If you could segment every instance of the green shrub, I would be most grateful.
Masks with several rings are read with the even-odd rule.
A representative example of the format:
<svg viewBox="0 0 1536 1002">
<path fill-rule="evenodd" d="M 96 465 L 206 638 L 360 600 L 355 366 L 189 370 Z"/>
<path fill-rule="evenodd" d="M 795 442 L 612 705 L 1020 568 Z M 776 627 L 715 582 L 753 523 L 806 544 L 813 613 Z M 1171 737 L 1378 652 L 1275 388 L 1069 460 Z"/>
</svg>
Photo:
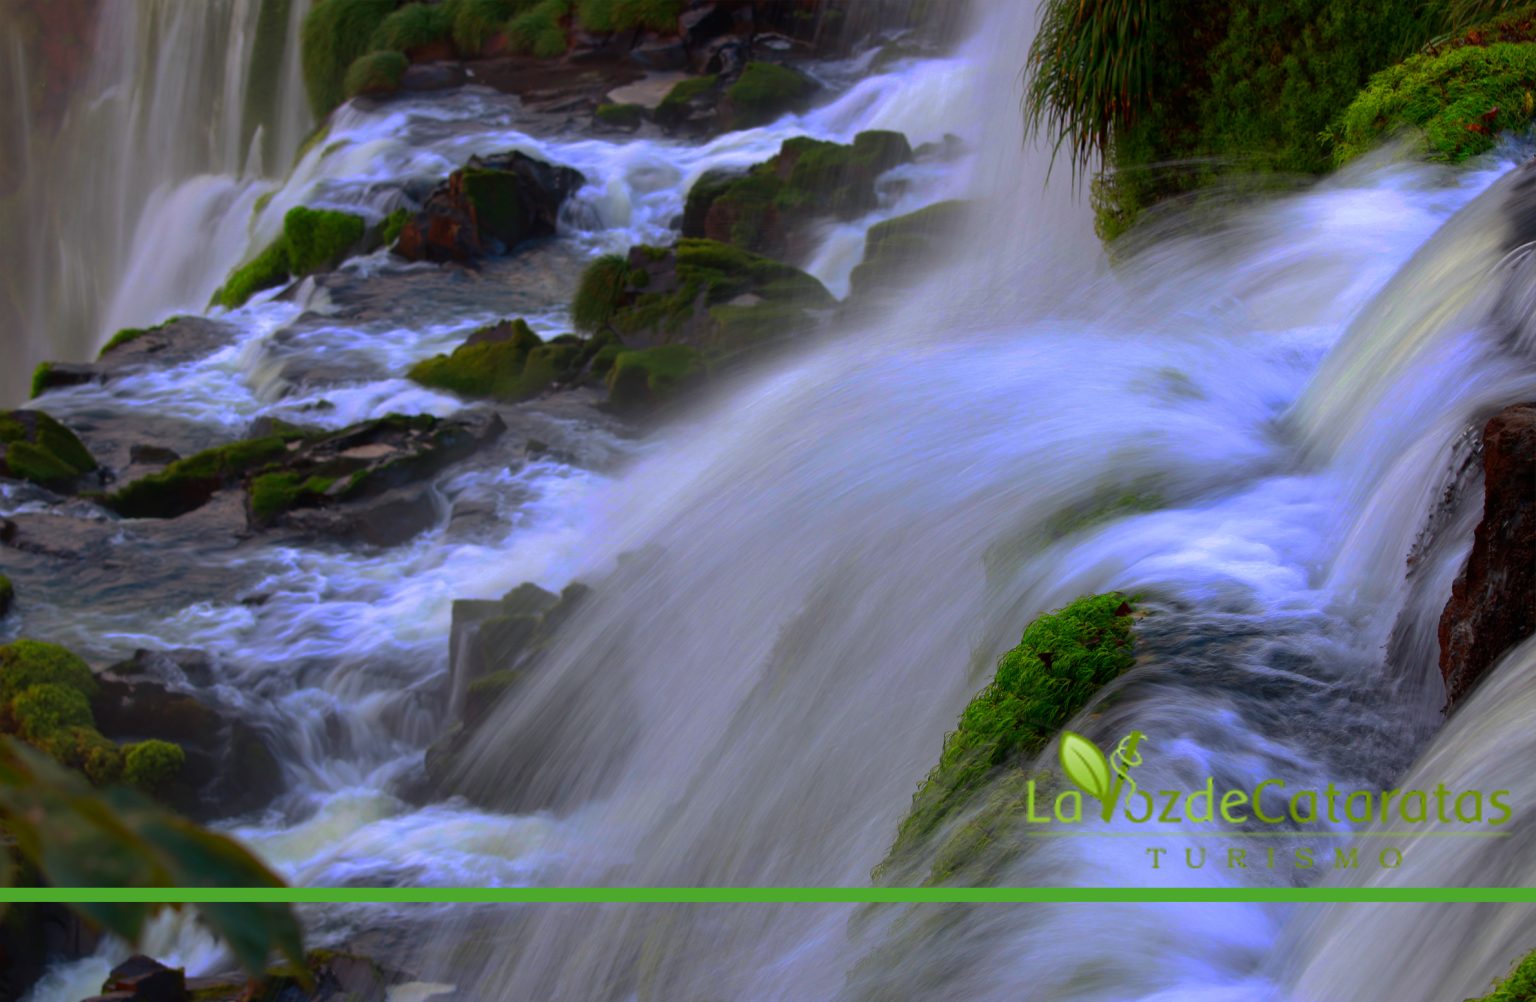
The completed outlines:
<svg viewBox="0 0 1536 1002">
<path fill-rule="evenodd" d="M 622 255 L 611 254 L 599 257 L 583 272 L 571 307 L 572 321 L 579 330 L 593 332 L 604 328 L 617 310 L 629 272 L 628 260 Z"/>
<path fill-rule="evenodd" d="M 371 37 L 368 48 L 372 50 L 389 50 L 408 52 L 439 42 L 451 42 L 453 22 L 451 6 L 441 3 L 411 3 L 389 14 L 379 25 Z"/>
<path fill-rule="evenodd" d="M 816 91 L 817 85 L 810 78 L 795 70 L 775 64 L 762 62 L 751 62 L 746 65 L 738 79 L 728 87 L 725 93 L 731 108 L 731 124 L 733 128 L 747 128 L 769 123 L 783 114 L 802 108 Z"/>
<path fill-rule="evenodd" d="M 569 13 L 572 0 L 544 0 L 514 17 L 506 25 L 509 48 L 515 52 L 530 54 L 540 58 L 555 58 L 564 54 L 569 46 L 563 20 Z"/>
<path fill-rule="evenodd" d="M 1131 607 L 1126 596 L 1113 592 L 1078 599 L 1060 610 L 1039 617 L 1026 628 L 1019 644 L 1000 658 L 994 680 L 971 700 L 961 715 L 958 728 L 946 737 L 939 761 L 920 786 L 883 867 L 912 850 L 954 814 L 1005 765 L 1017 765 L 1037 755 L 1074 714 L 1081 710 L 1101 687 L 1133 665 Z"/>
<path fill-rule="evenodd" d="M 304 18 L 301 35 L 301 60 L 306 87 L 313 112 L 317 118 L 323 118 L 346 98 L 345 86 L 348 67 L 370 50 L 373 36 L 395 9 L 395 0 L 319 0 Z"/>
<path fill-rule="evenodd" d="M 1334 157 L 1341 164 L 1371 149 L 1386 136 L 1410 129 L 1419 136 L 1422 150 L 1432 159 L 1457 162 L 1492 148 L 1498 133 L 1526 127 L 1536 112 L 1536 43 L 1499 43 L 1487 46 L 1462 46 L 1434 55 L 1417 55 L 1376 75 L 1343 114 Z"/>
<path fill-rule="evenodd" d="M 24 690 L 36 685 L 57 685 L 76 690 L 89 697 L 96 692 L 96 681 L 91 669 L 84 661 L 61 645 L 22 638 L 0 647 L 0 701 L 8 702 Z"/>
<path fill-rule="evenodd" d="M 167 741 L 151 739 L 124 746 L 122 777 L 128 784 L 144 792 L 153 794 L 162 790 L 179 775 L 186 762 L 185 751 L 178 745 Z"/>
<path fill-rule="evenodd" d="M 1488 994 L 1470 1002 L 1531 1002 L 1536 999 L 1536 951 L 1525 957 L 1506 978 L 1495 984 L 1493 990 Z"/>
<path fill-rule="evenodd" d="M 393 93 L 398 90 L 401 79 L 410 63 L 402 52 L 385 50 L 370 52 L 360 57 L 349 66 L 344 81 L 344 89 L 348 98 L 363 95 L 376 95 Z"/>
<path fill-rule="evenodd" d="M 451 0 L 453 19 L 452 31 L 454 43 L 461 54 L 468 57 L 478 54 L 490 38 L 502 30 L 504 24 L 525 5 L 517 0 Z"/>
<path fill-rule="evenodd" d="M 576 0 L 576 16 L 580 23 L 590 31 L 599 32 L 627 31 L 642 28 L 664 33 L 676 32 L 682 8 L 682 0 Z"/>
</svg>

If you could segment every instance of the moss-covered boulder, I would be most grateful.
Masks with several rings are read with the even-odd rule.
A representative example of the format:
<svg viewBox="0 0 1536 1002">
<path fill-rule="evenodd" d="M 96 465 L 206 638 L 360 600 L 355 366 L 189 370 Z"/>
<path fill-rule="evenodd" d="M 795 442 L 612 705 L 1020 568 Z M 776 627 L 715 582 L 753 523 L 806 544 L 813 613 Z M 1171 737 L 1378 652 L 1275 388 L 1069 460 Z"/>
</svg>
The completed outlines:
<svg viewBox="0 0 1536 1002">
<path fill-rule="evenodd" d="M 268 435 L 216 447 L 177 461 L 108 495 L 103 502 L 123 516 L 137 518 L 174 518 L 203 506 L 220 490 L 240 487 L 246 489 L 249 524 L 254 528 L 268 528 L 294 509 L 331 507 L 374 498 L 396 488 L 415 483 L 466 457 L 501 434 L 505 426 L 493 412 L 471 412 L 443 420 L 430 415 L 389 415 L 332 432 L 303 430 L 277 423 Z"/>
<path fill-rule="evenodd" d="M 513 152 L 486 157 L 474 157 L 428 196 L 421 210 L 406 220 L 392 249 L 397 254 L 410 260 L 468 262 L 484 256 L 507 253 L 526 241 L 555 235 L 561 206 L 586 180 L 575 170 Z"/>
<path fill-rule="evenodd" d="M 723 88 L 718 75 L 707 75 L 682 80 L 671 89 L 653 111 L 653 117 L 657 124 L 671 132 L 703 132 L 712 127 L 717 116 L 716 108 Z"/>
<path fill-rule="evenodd" d="M 22 638 L 0 648 L 0 732 L 16 736 L 67 766 L 79 770 L 97 784 L 115 781 L 121 777 L 122 752 L 96 729 L 90 703 L 98 687 L 89 665 L 67 649 L 55 644 Z"/>
<path fill-rule="evenodd" d="M 594 113 L 594 119 L 600 126 L 623 131 L 632 131 L 640 127 L 646 119 L 648 109 L 641 105 L 630 103 L 621 104 L 606 103 L 598 105 Z"/>
<path fill-rule="evenodd" d="M 615 355 L 606 380 L 611 406 L 626 411 L 653 410 L 672 401 L 706 378 L 708 367 L 703 353 L 688 344 L 668 344 L 645 349 L 620 351 Z"/>
<path fill-rule="evenodd" d="M 957 729 L 946 737 L 938 764 L 921 783 L 886 860 L 876 869 L 876 877 L 902 879 L 922 876 L 929 882 L 943 881 L 972 861 L 956 848 L 992 844 L 1019 814 L 1027 765 L 1077 712 L 1104 686 L 1133 665 L 1133 609 L 1127 596 L 1113 592 L 1078 599 L 1060 610 L 1039 617 L 1025 629 L 1019 645 L 1001 656 L 994 680 L 971 700 L 962 714 Z M 962 830 L 947 833 L 946 842 L 923 853 L 934 835 L 973 806 L 977 794 L 990 790 L 993 796 Z"/>
<path fill-rule="evenodd" d="M 906 287 L 921 264 L 928 260 L 959 232 L 967 210 L 965 201 L 952 200 L 931 205 L 911 213 L 890 219 L 870 227 L 867 233 L 863 258 L 850 275 L 850 301 L 866 303 Z"/>
<path fill-rule="evenodd" d="M 361 249 L 367 234 L 367 226 L 362 217 L 343 212 L 296 207 L 285 214 L 283 233 L 251 261 L 235 269 L 213 296 L 212 303 L 232 309 L 244 304 L 255 293 L 286 284 L 292 279 L 334 268 L 348 256 Z"/>
<path fill-rule="evenodd" d="M 1411 134 L 1423 154 L 1434 160 L 1457 162 L 1491 149 L 1498 134 L 1525 128 L 1536 118 L 1536 8 L 1527 8 L 1463 33 L 1444 44 L 1375 74 L 1341 116 L 1334 151 L 1335 163 L 1342 164 L 1377 146 L 1387 136 Z"/>
<path fill-rule="evenodd" d="M 876 180 L 879 175 L 912 159 L 912 151 L 904 135 L 887 131 L 865 131 L 845 145 L 802 137 L 786 140 L 774 157 L 735 177 L 718 173 L 706 174 L 691 188 L 685 204 L 683 236 L 710 238 L 774 257 L 793 256 L 807 223 L 823 217 L 852 218 L 873 209 L 877 205 Z"/>
<path fill-rule="evenodd" d="M 579 327 L 616 334 L 626 350 L 674 344 L 689 345 L 712 362 L 735 356 L 802 334 L 818 324 L 818 311 L 835 306 L 835 300 L 816 279 L 788 265 L 725 243 L 704 239 L 683 239 L 671 248 L 643 246 L 632 248 L 626 257 L 612 256 L 595 261 L 584 275 L 571 311 Z"/>
<path fill-rule="evenodd" d="M 534 397 L 552 388 L 581 381 L 598 353 L 613 340 L 604 334 L 587 340 L 564 334 L 546 343 L 521 320 L 508 320 L 477 330 L 450 354 L 441 354 L 415 364 L 407 376 L 423 385 L 469 397 L 514 402 Z"/>
<path fill-rule="evenodd" d="M 23 409 L 0 413 L 0 445 L 4 450 L 0 463 L 0 476 L 30 481 L 53 490 L 67 490 L 77 487 L 83 478 L 98 469 L 98 464 L 87 449 L 69 429 L 42 411 Z"/>
<path fill-rule="evenodd" d="M 44 361 L 35 368 L 32 375 L 30 387 L 30 398 L 35 399 L 50 390 L 63 388 L 102 381 L 103 377 L 99 370 L 90 364 Z"/>
<path fill-rule="evenodd" d="M 807 106 L 819 88 L 815 81 L 804 74 L 791 68 L 767 62 L 750 62 L 743 69 L 738 78 L 725 89 L 722 105 L 722 118 L 726 128 L 735 130 L 755 127 L 769 123 L 785 114 L 802 110 Z"/>
</svg>

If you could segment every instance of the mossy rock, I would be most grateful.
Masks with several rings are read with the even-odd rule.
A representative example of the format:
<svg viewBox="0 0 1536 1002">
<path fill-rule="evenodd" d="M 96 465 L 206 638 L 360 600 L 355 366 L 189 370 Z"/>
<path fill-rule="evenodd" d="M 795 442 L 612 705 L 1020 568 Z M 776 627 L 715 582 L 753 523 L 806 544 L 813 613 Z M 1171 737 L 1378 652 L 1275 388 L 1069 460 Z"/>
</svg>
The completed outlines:
<svg viewBox="0 0 1536 1002">
<path fill-rule="evenodd" d="M 724 91 L 725 117 L 730 129 L 745 129 L 767 124 L 788 113 L 805 109 L 819 88 L 815 81 L 798 71 L 772 63 L 750 62 L 743 69 L 739 77 Z"/>
<path fill-rule="evenodd" d="M 688 124 L 701 114 L 713 108 L 718 96 L 720 80 L 715 74 L 686 79 L 675 84 L 653 111 L 653 117 L 656 123 L 669 130 L 676 130 Z"/>
<path fill-rule="evenodd" d="M 30 481 L 53 490 L 66 490 L 76 484 L 81 478 L 97 469 L 98 465 L 93 456 L 70 430 L 47 414 L 40 411 L 21 409 L 0 414 L 0 446 L 5 447 L 0 463 L 0 475 Z"/>
<path fill-rule="evenodd" d="M 903 287 L 921 263 L 931 258 L 936 248 L 959 233 L 967 211 L 967 203 L 958 199 L 934 204 L 872 226 L 867 233 L 863 258 L 850 275 L 850 299 L 862 300 L 876 294 Z"/>
<path fill-rule="evenodd" d="M 408 378 L 423 385 L 472 398 L 484 398 L 513 403 L 536 396 L 558 385 L 579 380 L 591 359 L 612 340 L 602 336 L 585 341 L 573 338 L 544 343 L 523 320 L 504 321 L 477 331 L 450 354 L 435 356 L 417 363 L 408 373 Z"/>
<path fill-rule="evenodd" d="M 397 91 L 410 61 L 402 52 L 384 50 L 370 52 L 353 61 L 344 77 L 344 90 L 348 98 L 364 95 L 374 96 L 391 94 Z"/>
<path fill-rule="evenodd" d="M 0 648 L 0 731 L 16 735 L 64 765 L 79 770 L 98 785 L 117 781 L 122 769 L 122 751 L 96 729 L 89 699 L 98 691 L 98 683 L 88 664 L 61 645 L 22 638 Z"/>
<path fill-rule="evenodd" d="M 877 879 L 897 868 L 910 868 L 931 836 L 970 805 L 975 795 L 1037 756 L 1073 715 L 1082 710 L 1099 690 L 1133 665 L 1132 606 L 1124 594 L 1114 592 L 1081 598 L 1059 610 L 1039 617 L 1024 630 L 1020 644 L 1000 658 L 994 680 L 973 698 L 962 713 L 957 729 L 946 737 L 939 762 L 920 785 L 886 860 L 876 870 Z M 992 825 L 1003 822 L 1009 804 L 1018 804 L 1017 782 L 1012 792 L 1002 787 L 1001 799 L 989 805 Z M 962 863 L 956 853 L 939 846 L 948 870 L 930 872 L 930 879 L 940 879 Z"/>
<path fill-rule="evenodd" d="M 251 510 L 257 522 L 266 522 L 293 508 L 317 504 L 327 498 L 338 478 L 289 472 L 274 472 L 256 476 L 251 479 L 249 490 L 249 501 Z"/>
<path fill-rule="evenodd" d="M 1533 1002 L 1536 998 L 1536 952 L 1532 952 L 1519 962 L 1507 977 L 1496 983 L 1489 993 L 1476 999 L 1470 999 L 1465 1002 Z"/>
<path fill-rule="evenodd" d="M 1455 163 L 1492 149 L 1499 134 L 1527 128 L 1536 117 L 1536 23 L 1536 16 L 1527 13 L 1495 23 L 1511 30 L 1500 32 L 1495 26 L 1471 35 L 1484 44 L 1465 42 L 1431 53 L 1418 54 L 1374 76 L 1341 116 L 1333 159 L 1341 165 L 1376 147 L 1388 136 L 1412 134 L 1421 153 L 1433 160 Z M 1490 41 L 1499 38 L 1525 35 L 1526 41 Z"/>
<path fill-rule="evenodd" d="M 124 746 L 122 776 L 126 783 L 152 795 L 164 791 L 177 779 L 186 763 L 186 754 L 180 746 L 171 742 L 155 739 L 151 739 Z"/>
<path fill-rule="evenodd" d="M 648 410 L 669 403 L 695 385 L 703 381 L 707 375 L 707 365 L 702 353 L 689 345 L 671 344 L 641 350 L 621 351 L 615 356 L 607 376 L 610 404 L 622 410 Z"/>
<path fill-rule="evenodd" d="M 626 130 L 635 130 L 645 121 L 647 110 L 644 106 L 636 104 L 623 104 L 605 103 L 598 106 L 593 114 L 597 122 L 611 128 Z"/>
<path fill-rule="evenodd" d="M 744 310 L 780 307 L 778 340 L 809 330 L 817 322 L 810 311 L 835 306 L 835 300 L 816 279 L 788 265 L 725 243 L 704 239 L 683 239 L 671 248 L 642 246 L 631 249 L 620 286 L 613 259 L 598 259 L 583 278 L 572 314 L 580 318 L 606 317 L 602 328 L 615 332 L 627 348 L 642 348 L 671 343 L 686 343 L 709 355 L 732 355 L 744 346 L 730 340 L 733 327 L 717 310 L 730 305 Z M 607 276 L 603 282 L 590 280 L 597 269 Z"/>
<path fill-rule="evenodd" d="M 212 448 L 172 463 L 160 471 L 129 483 L 106 496 L 103 504 L 126 518 L 173 518 L 201 507 L 219 490 L 237 484 L 246 474 L 274 464 L 287 455 L 288 441 L 294 436 L 272 435 Z"/>
<path fill-rule="evenodd" d="M 285 214 L 283 233 L 251 261 L 235 269 L 212 298 L 212 303 L 232 310 L 242 305 L 255 293 L 284 285 L 291 279 L 333 268 L 362 245 L 368 228 L 362 217 L 334 210 L 312 209 L 300 206 Z"/>
<path fill-rule="evenodd" d="M 690 190 L 684 209 L 683 236 L 706 237 L 772 256 L 789 254 L 798 231 L 811 221 L 822 217 L 853 218 L 874 208 L 877 203 L 875 183 L 879 175 L 912 159 L 912 149 L 903 134 L 886 131 L 868 131 L 858 134 L 850 144 L 840 144 L 798 136 L 784 142 L 774 157 L 749 169 L 745 174 L 706 173 Z"/>
<path fill-rule="evenodd" d="M 411 212 L 405 208 L 397 208 L 390 213 L 381 224 L 380 231 L 382 242 L 386 245 L 391 245 L 395 243 L 404 227 L 411 217 Z"/>
</svg>

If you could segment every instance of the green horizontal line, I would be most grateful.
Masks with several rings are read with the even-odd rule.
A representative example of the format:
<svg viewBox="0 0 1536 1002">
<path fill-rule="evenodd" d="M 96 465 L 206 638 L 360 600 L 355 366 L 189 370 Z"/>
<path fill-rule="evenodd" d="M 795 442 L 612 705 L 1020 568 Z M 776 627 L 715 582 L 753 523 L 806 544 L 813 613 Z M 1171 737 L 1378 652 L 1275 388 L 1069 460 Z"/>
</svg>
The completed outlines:
<svg viewBox="0 0 1536 1002">
<path fill-rule="evenodd" d="M 1437 887 L 1003 887 L 999 888 L 741 887 L 524 887 L 520 888 L 328 887 L 260 888 L 8 888 L 0 888 L 0 903 L 297 903 L 443 904 L 447 903 L 712 904 L 996 903 L 1479 903 L 1536 903 L 1536 887 Z"/>
</svg>

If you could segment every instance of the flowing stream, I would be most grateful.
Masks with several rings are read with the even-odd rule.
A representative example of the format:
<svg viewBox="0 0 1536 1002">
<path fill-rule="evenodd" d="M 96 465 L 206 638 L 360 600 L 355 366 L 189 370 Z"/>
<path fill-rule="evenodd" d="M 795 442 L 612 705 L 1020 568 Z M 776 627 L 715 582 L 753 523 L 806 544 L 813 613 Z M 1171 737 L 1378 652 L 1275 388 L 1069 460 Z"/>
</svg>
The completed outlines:
<svg viewBox="0 0 1536 1002">
<path fill-rule="evenodd" d="M 29 611 L 27 630 L 104 658 L 136 647 L 202 646 L 220 655 L 213 690 L 278 733 L 292 792 L 265 816 L 230 823 L 293 881 L 316 884 L 865 885 L 961 709 L 1026 623 L 1082 594 L 1115 589 L 1143 596 L 1137 664 L 1071 726 L 1107 746 L 1133 728 L 1147 734 L 1145 785 L 1191 786 L 1210 776 L 1239 789 L 1275 775 L 1297 785 L 1385 788 L 1411 777 L 1536 792 L 1518 765 L 1536 660 L 1527 644 L 1443 729 L 1433 624 L 1469 545 L 1475 504 L 1431 519 L 1448 487 L 1479 496 L 1461 474 L 1470 428 L 1499 407 L 1536 396 L 1529 333 L 1508 315 L 1523 189 L 1514 148 L 1457 171 L 1379 158 L 1302 192 L 1157 222 L 1135 257 L 1109 265 L 1064 166 L 1022 142 L 1016 86 L 1034 5 L 997 2 L 959 53 L 868 74 L 860 62 L 823 67 L 838 96 L 810 113 L 703 143 L 538 133 L 514 99 L 479 88 L 342 107 L 283 177 L 305 125 L 294 78 L 283 77 L 277 127 L 259 141 L 148 86 L 129 102 L 167 129 L 113 141 L 137 164 L 145 141 L 179 149 L 188 116 L 213 123 L 207 150 L 108 188 L 78 183 L 116 208 L 111 251 L 62 236 L 56 283 L 26 303 L 30 318 L 55 299 L 83 315 L 49 332 L 51 355 L 79 354 L 117 325 L 200 308 L 229 269 L 272 238 L 292 205 L 335 205 L 376 218 L 474 153 L 518 149 L 584 172 L 555 244 L 473 282 L 431 284 L 440 270 L 371 256 L 343 268 L 377 309 L 342 309 L 322 283 L 233 312 L 237 342 L 205 360 L 48 395 L 49 411 L 68 421 L 167 411 L 220 442 L 263 415 L 337 426 L 395 411 L 452 414 L 462 403 L 399 377 L 491 317 L 522 314 L 544 335 L 568 329 L 564 303 L 583 259 L 640 242 L 666 242 L 689 185 L 708 168 L 761 162 L 793 134 L 843 140 L 868 127 L 903 130 L 914 145 L 959 133 L 968 154 L 900 169 L 874 214 L 827 231 L 804 265 L 841 295 L 870 224 L 946 197 L 980 200 L 966 238 L 890 311 L 741 378 L 650 439 L 549 409 L 530 418 L 565 454 L 457 474 L 439 490 L 493 509 L 495 529 L 464 536 L 449 523 L 395 550 L 184 544 L 181 555 L 219 578 L 178 580 L 174 558 L 147 594 L 57 586 Z M 1528 909 L 1253 906 L 588 906 L 309 912 L 323 936 L 407 923 L 419 973 L 490 999 L 820 999 L 1462 999 L 1534 946 Z M 555 589 L 577 578 L 602 583 L 524 690 L 482 731 L 469 779 L 531 807 L 505 814 L 451 802 L 413 807 L 392 792 L 442 726 L 422 694 L 442 682 L 451 599 L 494 596 L 527 579 Z M 1404 870 L 1338 874 L 1278 865 L 1184 867 L 1192 834 L 1158 833 L 1170 861 L 1154 870 L 1145 838 L 1056 839 L 999 862 L 1001 884 L 1289 884 L 1331 879 L 1484 884 L 1532 880 L 1529 837 L 1447 856 L 1430 837 L 1405 847 Z M 190 77 L 156 84 L 185 98 L 212 77 L 240 94 L 243 41 L 209 34 L 251 22 L 253 7 L 143 3 L 112 6 L 129 38 L 158 12 L 160 58 Z M 220 964 L 218 945 L 167 919 L 151 948 L 195 970 Z M 32 997 L 73 1001 L 100 982 L 113 950 L 58 971 Z M 432 294 L 392 303 L 388 291 L 415 282 Z M 209 66 L 171 58 L 198 47 Z"/>
</svg>

